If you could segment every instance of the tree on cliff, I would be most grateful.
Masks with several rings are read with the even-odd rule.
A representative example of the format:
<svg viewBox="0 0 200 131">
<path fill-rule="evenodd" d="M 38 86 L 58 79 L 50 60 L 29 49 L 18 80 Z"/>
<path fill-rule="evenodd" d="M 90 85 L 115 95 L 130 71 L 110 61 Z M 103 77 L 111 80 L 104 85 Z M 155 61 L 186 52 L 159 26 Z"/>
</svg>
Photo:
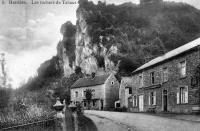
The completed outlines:
<svg viewBox="0 0 200 131">
<path fill-rule="evenodd" d="M 71 22 L 68 21 L 62 25 L 60 31 L 63 36 L 63 41 L 62 39 L 61 44 L 64 46 L 61 48 L 64 48 L 65 52 L 64 52 L 67 56 L 69 60 L 69 66 L 72 67 L 73 65 L 74 60 L 75 62 L 75 38 L 76 30 L 76 26 L 71 23 Z M 59 49 L 62 50 L 64 49 Z M 62 59 L 64 59 L 63 57 Z"/>
</svg>

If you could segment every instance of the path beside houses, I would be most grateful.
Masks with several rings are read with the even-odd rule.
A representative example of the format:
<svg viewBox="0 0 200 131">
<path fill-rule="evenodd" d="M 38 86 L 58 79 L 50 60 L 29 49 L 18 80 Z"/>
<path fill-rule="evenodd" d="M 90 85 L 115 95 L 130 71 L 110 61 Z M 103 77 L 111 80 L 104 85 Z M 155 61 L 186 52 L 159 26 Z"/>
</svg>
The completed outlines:
<svg viewBox="0 0 200 131">
<path fill-rule="evenodd" d="M 131 128 L 129 129 L 127 128 L 128 131 L 130 130 L 131 131 L 199 131 L 200 127 L 200 117 L 196 116 L 193 116 L 193 118 L 189 115 L 175 115 L 175 117 L 169 117 L 169 114 L 164 116 L 154 115 L 147 114 L 143 113 L 132 113 L 116 112 L 98 111 L 94 111 L 89 110 L 85 111 L 86 116 L 90 116 L 93 115 L 93 117 L 95 116 L 99 118 L 105 119 L 115 122 L 113 123 L 118 123 L 125 126 Z M 99 125 L 99 123 L 95 121 L 92 121 L 97 125 Z M 183 120 L 180 119 L 185 119 Z"/>
<path fill-rule="evenodd" d="M 79 130 L 82 131 L 134 131 L 132 130 L 128 130 L 128 127 L 125 125 L 120 124 L 115 122 L 116 121 L 109 120 L 109 119 L 97 116 L 88 114 L 83 114 L 85 115 L 81 117 L 79 122 Z"/>
</svg>

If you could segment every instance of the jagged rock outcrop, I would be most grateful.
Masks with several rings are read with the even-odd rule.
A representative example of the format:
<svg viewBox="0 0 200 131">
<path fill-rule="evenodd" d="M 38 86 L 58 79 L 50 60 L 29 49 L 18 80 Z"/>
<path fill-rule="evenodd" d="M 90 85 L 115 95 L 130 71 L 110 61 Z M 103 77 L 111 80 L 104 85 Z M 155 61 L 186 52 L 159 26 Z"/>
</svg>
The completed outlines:
<svg viewBox="0 0 200 131">
<path fill-rule="evenodd" d="M 116 68 L 113 62 L 108 59 L 109 55 L 113 54 L 114 53 L 118 53 L 117 51 L 117 47 L 114 47 L 114 46 L 109 50 L 105 47 L 103 45 L 100 40 L 99 45 L 96 45 L 92 44 L 92 39 L 89 33 L 90 25 L 87 24 L 87 19 L 90 15 L 91 12 L 86 11 L 84 8 L 80 7 L 79 7 L 77 11 L 77 22 L 76 29 L 77 27 L 76 34 L 76 58 L 76 66 L 80 66 L 83 70 L 83 72 L 87 74 L 91 74 L 93 72 L 100 73 L 111 71 Z M 98 39 L 102 39 L 101 37 Z"/>
<path fill-rule="evenodd" d="M 141 6 L 130 3 L 125 3 L 121 5 L 107 5 L 101 1 L 96 5 L 86 0 L 79 0 L 79 7 L 77 10 L 77 21 L 76 25 L 73 25 L 69 22 L 65 23 L 61 28 L 61 32 L 63 35 L 63 40 L 58 45 L 58 55 L 62 59 L 65 76 L 70 75 L 74 70 L 76 66 L 82 67 L 82 72 L 86 74 L 90 74 L 93 72 L 100 73 L 116 71 L 121 73 L 122 75 L 131 73 L 136 68 L 147 61 L 161 55 L 166 52 L 184 44 L 200 36 L 200 11 L 189 5 L 181 3 L 169 2 L 159 2 L 156 4 L 150 4 Z"/>
</svg>

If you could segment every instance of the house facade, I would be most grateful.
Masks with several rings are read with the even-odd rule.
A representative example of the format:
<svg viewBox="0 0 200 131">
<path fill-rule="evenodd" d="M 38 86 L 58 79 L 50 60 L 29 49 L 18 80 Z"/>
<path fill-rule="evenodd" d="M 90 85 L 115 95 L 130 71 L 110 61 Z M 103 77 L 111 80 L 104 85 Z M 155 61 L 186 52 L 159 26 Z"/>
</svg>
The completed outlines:
<svg viewBox="0 0 200 131">
<path fill-rule="evenodd" d="M 128 98 L 129 106 L 129 111 L 136 112 L 146 112 L 150 111 L 161 112 L 165 111 L 170 112 L 185 113 L 200 112 L 200 79 L 199 75 L 200 63 L 200 38 L 167 53 L 162 56 L 158 57 L 143 65 L 134 71 L 132 76 L 133 84 L 133 89 L 132 87 L 133 92 L 132 96 Z"/>
<path fill-rule="evenodd" d="M 115 101 L 117 101 L 119 97 L 119 83 L 117 79 L 115 78 L 114 74 L 108 74 L 104 75 L 96 76 L 85 78 L 81 78 L 74 83 L 71 88 L 71 100 L 74 104 L 81 103 L 85 110 L 86 109 L 89 107 L 91 108 L 89 109 L 104 110 L 105 110 L 116 107 L 115 106 Z M 86 98 L 86 90 L 89 89 L 92 91 L 92 100 L 89 102 Z"/>
</svg>

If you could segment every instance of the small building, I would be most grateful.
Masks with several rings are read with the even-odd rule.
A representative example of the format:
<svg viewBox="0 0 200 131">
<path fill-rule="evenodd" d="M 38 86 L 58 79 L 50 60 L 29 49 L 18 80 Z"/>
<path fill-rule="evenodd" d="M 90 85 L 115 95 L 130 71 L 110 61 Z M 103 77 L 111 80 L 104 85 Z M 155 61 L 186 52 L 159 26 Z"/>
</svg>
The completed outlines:
<svg viewBox="0 0 200 131">
<path fill-rule="evenodd" d="M 133 82 L 133 95 L 129 99 L 129 111 L 138 112 L 146 112 L 150 111 L 161 112 L 165 111 L 168 112 L 187 113 L 198 112 L 200 111 L 200 47 L 200 38 L 199 38 L 191 42 L 173 50 L 161 56 L 154 59 L 143 65 L 134 71 L 132 76 Z"/>
<path fill-rule="evenodd" d="M 104 110 L 110 109 L 115 107 L 115 100 L 116 102 L 119 98 L 119 83 L 114 74 L 106 74 L 104 75 L 94 76 L 85 78 L 81 78 L 74 83 L 71 88 L 71 101 L 75 103 L 75 104 L 80 103 L 83 105 L 84 109 L 86 109 L 89 107 L 91 108 L 89 109 Z M 87 89 L 93 90 L 92 91 L 92 99 L 89 103 L 87 100 L 85 95 Z M 89 104 L 91 105 L 88 105 Z"/>
<path fill-rule="evenodd" d="M 133 86 L 132 82 L 132 80 L 133 82 L 132 77 L 122 77 L 119 91 L 119 97 L 120 107 L 124 107 L 128 108 L 128 99 L 131 95 L 132 97 L 132 84 Z"/>
</svg>

